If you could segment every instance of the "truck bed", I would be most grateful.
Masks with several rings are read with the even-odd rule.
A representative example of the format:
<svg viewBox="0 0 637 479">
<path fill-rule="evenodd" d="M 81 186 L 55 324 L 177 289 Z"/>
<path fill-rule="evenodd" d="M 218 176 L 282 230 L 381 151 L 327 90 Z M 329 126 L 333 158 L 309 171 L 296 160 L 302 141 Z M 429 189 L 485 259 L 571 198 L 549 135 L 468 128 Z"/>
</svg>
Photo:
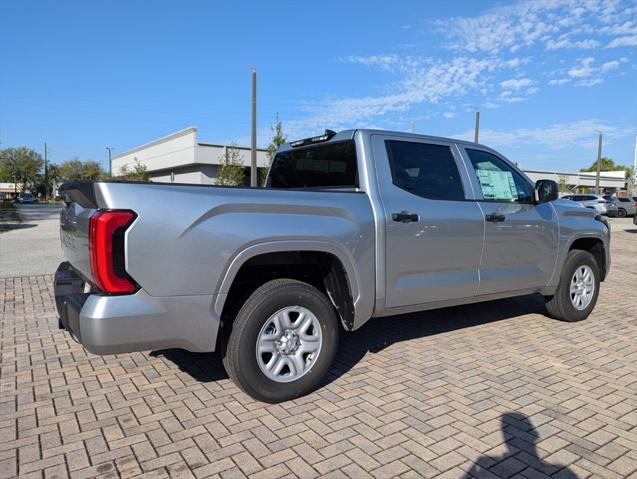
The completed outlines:
<svg viewBox="0 0 637 479">
<path fill-rule="evenodd" d="M 356 289 L 352 292 L 354 302 L 361 301 L 360 290 L 374 291 L 374 229 L 372 209 L 368 196 L 360 192 L 313 189 L 277 189 L 102 181 L 78 181 L 64 184 L 59 191 L 66 205 L 61 214 L 61 235 L 63 252 L 73 267 L 88 281 L 92 281 L 88 247 L 89 218 L 97 210 L 133 210 L 137 217 L 125 233 L 126 271 L 146 293 L 152 296 L 221 295 L 228 293 L 224 281 L 232 271 L 233 262 L 238 256 L 260 251 L 290 250 L 309 242 L 323 247 L 325 251 L 337 253 L 350 267 Z M 374 298 L 364 298 L 370 305 L 362 309 L 370 313 Z"/>
</svg>

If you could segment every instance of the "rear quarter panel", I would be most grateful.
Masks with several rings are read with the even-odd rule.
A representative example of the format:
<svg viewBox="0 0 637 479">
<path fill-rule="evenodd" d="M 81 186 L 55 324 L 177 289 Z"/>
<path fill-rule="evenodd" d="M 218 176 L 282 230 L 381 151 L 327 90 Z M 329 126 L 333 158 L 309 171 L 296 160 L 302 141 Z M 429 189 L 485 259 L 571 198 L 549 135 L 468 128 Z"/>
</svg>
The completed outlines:
<svg viewBox="0 0 637 479">
<path fill-rule="evenodd" d="M 228 283 L 242 262 L 254 254 L 291 249 L 321 249 L 335 253 L 343 263 L 348 274 L 358 316 L 371 313 L 374 297 L 374 227 L 371 207 L 368 197 L 363 193 L 261 189 L 118 183 L 100 183 L 95 186 L 98 204 L 115 209 L 131 209 L 139 215 L 126 233 L 126 269 L 148 294 L 155 296 L 205 295 L 222 295 L 227 293 Z"/>
</svg>

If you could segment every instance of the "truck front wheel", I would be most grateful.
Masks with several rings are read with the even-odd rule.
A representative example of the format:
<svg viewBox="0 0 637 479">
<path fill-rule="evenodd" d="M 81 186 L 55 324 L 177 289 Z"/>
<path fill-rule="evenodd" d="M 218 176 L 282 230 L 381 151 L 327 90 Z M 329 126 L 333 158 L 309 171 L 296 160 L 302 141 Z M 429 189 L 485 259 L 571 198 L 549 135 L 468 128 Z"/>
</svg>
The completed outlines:
<svg viewBox="0 0 637 479">
<path fill-rule="evenodd" d="M 339 327 L 334 308 L 324 294 L 309 284 L 289 279 L 277 279 L 264 284 L 252 293 L 235 318 L 225 349 L 224 365 L 229 375 L 238 386 L 255 399 L 273 403 L 288 400 L 307 394 L 315 388 L 328 371 L 337 350 Z"/>
<path fill-rule="evenodd" d="M 591 253 L 581 250 L 571 250 L 567 254 L 559 284 L 554 295 L 546 298 L 546 306 L 550 316 L 557 319 L 571 322 L 580 321 L 586 319 L 594 308 L 599 294 L 600 276 L 598 264 Z"/>
</svg>

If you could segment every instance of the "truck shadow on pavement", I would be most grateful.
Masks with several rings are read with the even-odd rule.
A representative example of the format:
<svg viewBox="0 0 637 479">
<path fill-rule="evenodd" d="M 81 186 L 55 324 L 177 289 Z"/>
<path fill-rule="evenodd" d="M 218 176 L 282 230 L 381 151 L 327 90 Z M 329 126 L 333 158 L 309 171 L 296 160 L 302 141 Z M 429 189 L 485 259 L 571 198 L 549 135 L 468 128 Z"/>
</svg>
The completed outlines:
<svg viewBox="0 0 637 479">
<path fill-rule="evenodd" d="M 320 388 L 334 381 L 354 368 L 368 352 L 377 353 L 396 343 L 449 332 L 460 329 L 507 319 L 528 314 L 545 314 L 545 307 L 543 297 L 537 294 L 470 305 L 452 307 L 384 318 L 376 318 L 369 321 L 357 331 L 341 334 L 339 348 L 332 368 L 321 384 Z M 151 356 L 165 358 L 198 381 L 207 382 L 228 378 L 218 354 L 212 353 L 196 353 L 175 349 L 152 351 Z M 365 372 L 364 368 L 356 373 Z"/>
<path fill-rule="evenodd" d="M 326 379 L 327 383 L 334 381 L 354 367 L 368 352 L 377 353 L 396 343 L 445 333 L 529 314 L 546 314 L 545 303 L 542 295 L 537 294 L 519 297 L 413 313 L 403 315 L 372 319 L 355 332 L 342 334 L 334 365 Z"/>
</svg>

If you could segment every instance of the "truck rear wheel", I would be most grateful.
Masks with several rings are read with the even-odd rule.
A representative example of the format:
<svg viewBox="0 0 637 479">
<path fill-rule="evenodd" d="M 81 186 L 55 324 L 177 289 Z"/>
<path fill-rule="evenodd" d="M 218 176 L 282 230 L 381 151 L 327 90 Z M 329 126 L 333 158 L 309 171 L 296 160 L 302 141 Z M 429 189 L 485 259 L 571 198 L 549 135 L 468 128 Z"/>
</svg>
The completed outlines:
<svg viewBox="0 0 637 479">
<path fill-rule="evenodd" d="M 337 350 L 339 329 L 337 317 L 334 308 L 325 295 L 311 285 L 291 279 L 277 279 L 264 284 L 251 294 L 235 318 L 225 349 L 224 365 L 229 375 L 238 386 L 255 399 L 273 403 L 288 400 L 307 394 L 315 388 L 328 371 Z"/>
<path fill-rule="evenodd" d="M 574 322 L 586 319 L 594 309 L 599 292 L 600 278 L 599 268 L 595 259 L 591 253 L 581 250 L 571 250 L 567 254 L 559 284 L 554 295 L 546 298 L 546 306 L 550 316 L 563 321 Z"/>
</svg>

